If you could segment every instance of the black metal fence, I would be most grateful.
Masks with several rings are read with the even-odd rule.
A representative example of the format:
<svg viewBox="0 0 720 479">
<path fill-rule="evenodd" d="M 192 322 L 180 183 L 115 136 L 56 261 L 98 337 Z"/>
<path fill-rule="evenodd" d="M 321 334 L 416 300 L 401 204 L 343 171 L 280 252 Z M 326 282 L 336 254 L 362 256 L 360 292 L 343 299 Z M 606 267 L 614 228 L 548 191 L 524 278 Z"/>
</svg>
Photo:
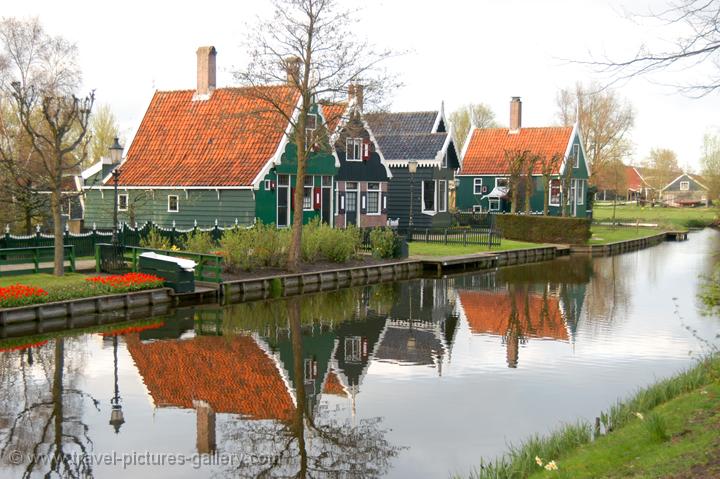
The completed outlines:
<svg viewBox="0 0 720 479">
<path fill-rule="evenodd" d="M 411 231 L 407 229 L 395 229 L 396 233 L 400 236 L 405 238 L 407 242 L 420 242 L 444 244 L 471 245 L 475 245 L 491 247 L 501 246 L 501 232 L 496 228 L 458 227 L 450 227 L 448 228 L 437 228 L 415 229 Z M 370 234 L 374 228 L 362 228 L 362 249 L 368 251 L 372 250 L 370 238 Z"/>
<path fill-rule="evenodd" d="M 126 224 L 120 226 L 118 232 L 118 243 L 127 246 L 139 246 L 141 241 L 154 229 L 173 246 L 182 246 L 188 235 L 194 231 L 208 231 L 216 242 L 220 239 L 225 229 L 216 225 L 212 228 L 204 229 L 196 227 L 189 229 L 178 229 L 174 227 L 167 228 L 148 223 L 141 226 L 132 227 Z M 70 233 L 67 229 L 64 233 L 64 245 L 75 245 L 75 257 L 90 256 L 95 256 L 95 246 L 102 243 L 107 244 L 111 243 L 112 230 L 103 230 L 94 229 L 90 231 L 78 234 Z M 13 235 L 7 232 L 0 237 L 0 249 L 9 248 L 52 246 L 54 242 L 54 235 L 43 233 L 38 230 L 34 235 Z"/>
</svg>

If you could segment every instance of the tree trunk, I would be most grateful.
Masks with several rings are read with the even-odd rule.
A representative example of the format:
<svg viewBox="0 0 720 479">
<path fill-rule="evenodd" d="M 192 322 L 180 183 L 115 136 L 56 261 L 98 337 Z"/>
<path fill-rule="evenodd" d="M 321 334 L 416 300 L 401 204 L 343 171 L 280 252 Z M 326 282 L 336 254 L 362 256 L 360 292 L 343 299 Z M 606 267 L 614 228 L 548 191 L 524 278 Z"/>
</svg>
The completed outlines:
<svg viewBox="0 0 720 479">
<path fill-rule="evenodd" d="M 24 220 L 25 228 L 24 226 L 25 231 L 25 235 L 31 235 L 32 233 L 32 213 L 30 208 L 25 208 L 24 215 Z"/>
<path fill-rule="evenodd" d="M 543 189 L 544 193 L 543 210 L 543 216 L 548 216 L 549 210 L 549 194 L 550 176 L 543 176 Z"/>
<path fill-rule="evenodd" d="M 63 276 L 64 272 L 64 244 L 61 207 L 61 193 L 57 187 L 51 194 L 51 205 L 53 221 L 54 249 L 54 269 L 53 274 L 56 276 Z"/>
<path fill-rule="evenodd" d="M 302 239 L 303 213 L 304 180 L 305 174 L 305 153 L 304 136 L 301 139 L 296 132 L 297 160 L 297 171 L 294 197 L 293 220 L 292 227 L 291 242 L 288 253 L 287 269 L 291 272 L 298 272 L 299 268 Z M 296 129 L 304 134 L 304 127 Z"/>
<path fill-rule="evenodd" d="M 512 186 L 511 201 L 511 214 L 515 214 L 517 211 L 517 207 L 519 188 L 519 184 L 518 186 L 517 184 Z"/>
<path fill-rule="evenodd" d="M 525 193 L 525 214 L 530 216 L 531 210 L 531 199 L 533 188 L 533 179 L 530 173 L 526 178 Z"/>
</svg>

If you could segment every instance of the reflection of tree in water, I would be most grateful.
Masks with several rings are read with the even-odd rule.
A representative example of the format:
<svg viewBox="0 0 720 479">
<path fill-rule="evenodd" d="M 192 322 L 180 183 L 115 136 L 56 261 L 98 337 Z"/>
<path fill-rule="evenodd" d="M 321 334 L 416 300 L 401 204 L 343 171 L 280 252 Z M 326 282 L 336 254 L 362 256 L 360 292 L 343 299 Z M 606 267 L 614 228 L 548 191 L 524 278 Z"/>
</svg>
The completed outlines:
<svg viewBox="0 0 720 479">
<path fill-rule="evenodd" d="M 84 459 L 92 450 L 92 442 L 88 434 L 88 426 L 82 422 L 83 411 L 88 400 L 97 409 L 99 402 L 76 387 L 85 358 L 81 352 L 85 348 L 75 347 L 72 342 L 66 351 L 66 339 L 59 338 L 38 348 L 30 348 L 14 353 L 0 354 L 0 368 L 2 380 L 2 395 L 0 405 L 0 414 L 3 420 L 0 457 L 7 458 L 12 451 L 19 451 L 25 454 L 22 477 L 27 477 L 45 471 L 47 478 L 55 474 L 61 477 L 92 477 L 93 473 L 90 462 Z M 36 458 L 40 454 L 49 459 L 47 463 L 39 463 Z"/>
<path fill-rule="evenodd" d="M 622 255 L 608 257 L 596 259 L 593 263 L 593 277 L 588 289 L 585 302 L 587 311 L 588 325 L 592 330 L 608 330 L 617 321 L 625 318 L 631 306 L 631 284 L 633 271 L 623 266 L 624 259 Z"/>
<path fill-rule="evenodd" d="M 310 398 L 313 394 L 313 379 L 306 377 L 302 335 L 302 298 L 288 298 L 287 303 L 287 316 L 292 344 L 295 409 L 292 417 L 289 421 L 240 419 L 224 423 L 224 435 L 233 449 L 232 452 L 246 458 L 248 462 L 223 472 L 223 477 L 230 475 L 240 477 L 378 477 L 386 472 L 392 458 L 396 456 L 399 448 L 391 444 L 386 438 L 387 430 L 383 429 L 380 418 L 362 419 L 353 424 L 348 420 L 339 420 L 331 411 L 316 405 Z"/>
</svg>

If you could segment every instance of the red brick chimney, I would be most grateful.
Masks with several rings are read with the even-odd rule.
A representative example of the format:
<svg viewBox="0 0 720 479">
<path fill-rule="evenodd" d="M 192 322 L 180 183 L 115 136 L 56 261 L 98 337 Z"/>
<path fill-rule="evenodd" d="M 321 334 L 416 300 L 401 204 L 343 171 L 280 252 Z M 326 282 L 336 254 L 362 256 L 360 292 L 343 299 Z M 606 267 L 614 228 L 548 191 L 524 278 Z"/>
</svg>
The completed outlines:
<svg viewBox="0 0 720 479">
<path fill-rule="evenodd" d="M 354 102 L 358 110 L 363 111 L 364 91 L 363 85 L 356 83 L 351 83 L 348 87 L 348 100 L 350 103 Z"/>
<path fill-rule="evenodd" d="M 300 71 L 301 64 L 302 60 L 296 56 L 292 56 L 285 59 L 286 78 L 288 85 L 295 85 L 299 83 Z"/>
<path fill-rule="evenodd" d="M 522 103 L 520 97 L 512 97 L 510 105 L 509 133 L 519 133 L 521 128 L 522 112 Z"/>
<path fill-rule="evenodd" d="M 216 87 L 216 50 L 214 46 L 198 47 L 197 53 L 197 87 L 195 97 L 197 99 L 208 99 Z"/>
</svg>

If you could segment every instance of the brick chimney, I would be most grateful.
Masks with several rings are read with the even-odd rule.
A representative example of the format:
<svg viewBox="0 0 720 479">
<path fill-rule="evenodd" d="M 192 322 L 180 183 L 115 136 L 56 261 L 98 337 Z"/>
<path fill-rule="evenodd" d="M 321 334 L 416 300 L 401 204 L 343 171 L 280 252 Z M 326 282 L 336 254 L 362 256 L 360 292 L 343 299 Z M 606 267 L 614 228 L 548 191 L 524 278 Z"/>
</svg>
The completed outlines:
<svg viewBox="0 0 720 479">
<path fill-rule="evenodd" d="M 519 133 L 521 128 L 522 112 L 522 103 L 520 97 L 512 97 L 510 105 L 509 133 Z"/>
<path fill-rule="evenodd" d="M 215 413 L 211 406 L 206 401 L 200 400 L 193 400 L 193 406 L 196 410 L 196 445 L 198 453 L 203 454 L 213 453 L 216 448 L 216 436 Z"/>
<path fill-rule="evenodd" d="M 363 111 L 364 91 L 363 85 L 356 83 L 351 83 L 348 87 L 348 100 L 350 104 L 354 103 L 358 110 Z"/>
<path fill-rule="evenodd" d="M 296 56 L 292 56 L 285 59 L 286 80 L 289 85 L 295 85 L 299 83 L 300 71 L 301 64 L 302 60 Z"/>
<path fill-rule="evenodd" d="M 196 93 L 194 98 L 201 100 L 208 99 L 216 87 L 216 50 L 214 46 L 198 47 L 197 53 L 197 86 Z"/>
</svg>

